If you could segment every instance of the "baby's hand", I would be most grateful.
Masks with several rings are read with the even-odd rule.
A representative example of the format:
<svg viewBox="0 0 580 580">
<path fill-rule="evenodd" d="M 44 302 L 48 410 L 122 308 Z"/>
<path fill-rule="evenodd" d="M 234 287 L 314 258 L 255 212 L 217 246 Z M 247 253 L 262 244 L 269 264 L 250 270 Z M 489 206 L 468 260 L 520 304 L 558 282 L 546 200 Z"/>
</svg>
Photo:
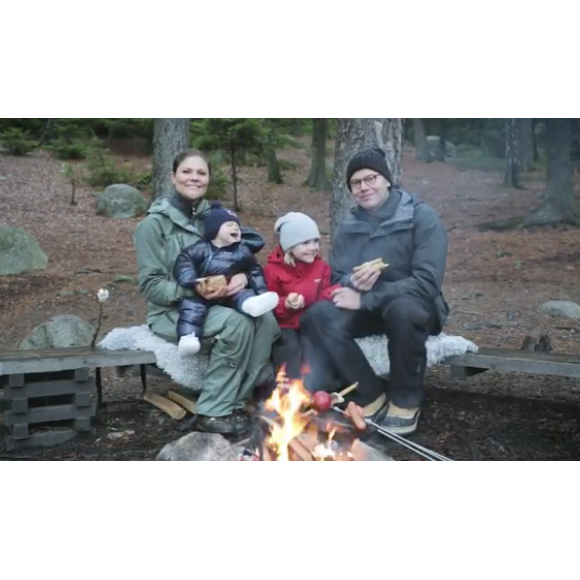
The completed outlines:
<svg viewBox="0 0 580 580">
<path fill-rule="evenodd" d="M 289 309 L 298 310 L 303 308 L 305 304 L 304 298 L 301 294 L 295 293 L 290 293 L 287 297 L 285 301 L 285 306 Z"/>
</svg>

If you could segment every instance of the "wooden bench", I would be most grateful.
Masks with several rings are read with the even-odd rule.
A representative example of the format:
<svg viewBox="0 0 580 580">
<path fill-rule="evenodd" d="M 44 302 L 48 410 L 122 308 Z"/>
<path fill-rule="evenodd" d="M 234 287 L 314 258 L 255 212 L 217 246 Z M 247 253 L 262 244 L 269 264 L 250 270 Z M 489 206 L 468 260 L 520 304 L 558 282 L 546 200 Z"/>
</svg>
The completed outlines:
<svg viewBox="0 0 580 580">
<path fill-rule="evenodd" d="M 496 370 L 510 372 L 518 372 L 532 374 L 552 375 L 576 378 L 580 378 L 580 356 L 568 354 L 557 354 L 546 352 L 535 352 L 520 350 L 498 349 L 480 349 L 478 353 L 468 353 L 446 359 L 445 363 L 450 365 L 452 376 L 462 380 L 489 370 Z"/>
<path fill-rule="evenodd" d="M 147 366 L 156 362 L 154 352 L 126 350 L 112 351 L 88 347 L 57 349 L 0 351 L 0 389 L 4 388 L 4 398 L 7 403 L 5 422 L 11 433 L 6 439 L 7 450 L 12 450 L 18 447 L 55 445 L 71 439 L 81 432 L 90 431 L 97 409 L 102 403 L 102 385 L 101 370 L 108 367 L 139 366 L 144 394 L 146 389 Z M 93 404 L 92 397 L 96 392 L 98 405 Z M 94 378 L 90 373 L 90 369 L 95 369 Z"/>
</svg>

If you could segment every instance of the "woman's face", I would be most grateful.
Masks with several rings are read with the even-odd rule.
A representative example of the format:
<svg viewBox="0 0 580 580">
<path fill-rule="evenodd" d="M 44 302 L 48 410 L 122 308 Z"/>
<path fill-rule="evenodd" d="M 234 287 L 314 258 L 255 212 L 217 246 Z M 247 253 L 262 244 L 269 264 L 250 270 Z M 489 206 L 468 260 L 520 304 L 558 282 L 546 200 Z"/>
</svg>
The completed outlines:
<svg viewBox="0 0 580 580">
<path fill-rule="evenodd" d="M 171 173 L 171 180 L 177 192 L 183 197 L 191 201 L 194 201 L 203 197 L 207 191 L 210 179 L 209 169 L 207 164 L 203 158 L 195 156 L 191 156 L 183 160 L 178 167 L 176 171 Z"/>
</svg>

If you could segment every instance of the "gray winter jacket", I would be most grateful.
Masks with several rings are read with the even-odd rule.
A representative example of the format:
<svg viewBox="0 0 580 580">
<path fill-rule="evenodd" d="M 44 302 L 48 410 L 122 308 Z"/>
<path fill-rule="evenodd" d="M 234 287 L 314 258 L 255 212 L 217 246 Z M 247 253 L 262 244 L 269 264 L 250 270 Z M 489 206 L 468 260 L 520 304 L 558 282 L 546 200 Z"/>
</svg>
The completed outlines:
<svg viewBox="0 0 580 580">
<path fill-rule="evenodd" d="M 374 212 L 369 212 L 357 206 L 350 213 L 340 226 L 334 238 L 329 262 L 333 270 L 333 282 L 349 286 L 353 267 L 380 257 L 388 265 L 371 291 L 363 293 L 361 301 L 363 309 L 374 309 L 400 295 L 414 296 L 434 303 L 441 326 L 445 324 L 450 311 L 441 291 L 445 271 L 448 247 L 446 231 L 436 211 L 417 197 L 404 191 L 393 188 L 386 202 Z"/>
</svg>

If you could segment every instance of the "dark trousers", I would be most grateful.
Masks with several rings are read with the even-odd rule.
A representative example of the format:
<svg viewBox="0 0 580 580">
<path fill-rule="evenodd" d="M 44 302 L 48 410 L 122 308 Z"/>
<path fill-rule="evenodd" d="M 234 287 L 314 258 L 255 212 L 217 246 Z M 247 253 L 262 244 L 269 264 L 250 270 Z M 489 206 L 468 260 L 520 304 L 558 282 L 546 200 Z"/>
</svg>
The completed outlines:
<svg viewBox="0 0 580 580">
<path fill-rule="evenodd" d="M 305 353 L 309 350 L 310 344 L 308 340 L 299 329 L 282 328 L 280 337 L 273 346 L 272 353 L 273 361 L 277 372 L 284 365 L 287 377 L 293 379 L 298 379 L 302 378 L 305 363 L 306 365 Z"/>
<path fill-rule="evenodd" d="M 433 304 L 413 297 L 401 296 L 389 302 L 379 309 L 370 311 L 359 310 L 355 311 L 337 308 L 331 301 L 321 301 L 314 304 L 301 319 L 302 330 L 312 344 L 311 359 L 325 361 L 312 366 L 318 370 L 311 378 L 315 389 L 323 388 L 328 379 L 322 370 L 325 365 L 331 365 L 327 372 L 336 372 L 343 387 L 358 381 L 359 386 L 348 399 L 363 407 L 374 401 L 385 391 L 386 383 L 376 375 L 359 346 L 354 339 L 373 335 L 386 334 L 388 341 L 388 353 L 390 365 L 390 399 L 397 407 L 408 408 L 421 406 L 424 398 L 423 384 L 426 367 L 426 341 L 431 334 L 441 333 Z"/>
</svg>

